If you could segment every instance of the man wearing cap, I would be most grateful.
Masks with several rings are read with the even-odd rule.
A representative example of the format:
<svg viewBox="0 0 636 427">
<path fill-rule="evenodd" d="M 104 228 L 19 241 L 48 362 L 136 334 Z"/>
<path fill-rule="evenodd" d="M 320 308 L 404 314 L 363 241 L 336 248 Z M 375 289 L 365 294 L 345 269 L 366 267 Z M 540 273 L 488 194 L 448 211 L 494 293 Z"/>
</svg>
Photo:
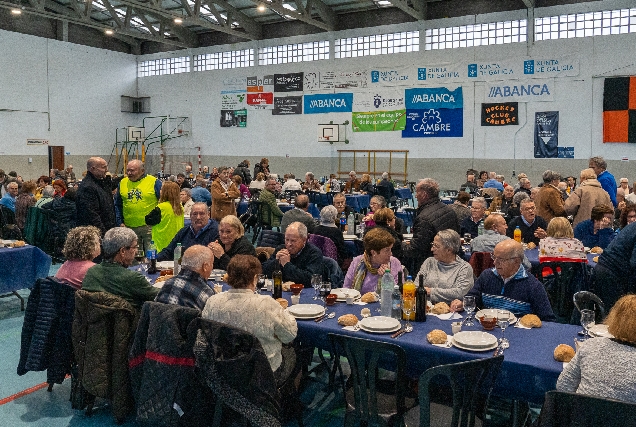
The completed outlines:
<svg viewBox="0 0 636 427">
<path fill-rule="evenodd" d="M 359 191 L 360 186 L 361 182 L 360 179 L 356 178 L 356 172 L 352 170 L 349 174 L 350 179 L 346 182 L 345 187 L 345 192 L 358 191 Z"/>
</svg>

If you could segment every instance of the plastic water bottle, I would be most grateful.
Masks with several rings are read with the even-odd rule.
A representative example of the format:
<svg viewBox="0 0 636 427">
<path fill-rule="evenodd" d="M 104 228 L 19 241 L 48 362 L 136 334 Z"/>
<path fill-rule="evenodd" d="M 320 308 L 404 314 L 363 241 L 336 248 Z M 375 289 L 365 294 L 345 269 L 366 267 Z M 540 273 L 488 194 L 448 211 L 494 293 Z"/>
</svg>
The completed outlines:
<svg viewBox="0 0 636 427">
<path fill-rule="evenodd" d="M 341 214 L 340 219 L 340 228 L 344 233 L 347 222 L 347 218 L 345 213 L 344 210 Z"/>
<path fill-rule="evenodd" d="M 392 275 L 389 269 L 386 269 L 384 274 L 381 279 L 381 315 L 387 317 L 392 317 L 392 296 L 394 289 L 395 283 Z"/>
<path fill-rule="evenodd" d="M 513 237 L 514 235 L 514 240 L 520 243 L 521 243 L 522 237 L 522 233 L 519 226 L 517 226 L 514 231 Z"/>
<path fill-rule="evenodd" d="M 174 251 L 174 260 L 173 273 L 175 276 L 179 273 L 182 255 L 182 248 L 181 243 L 177 243 L 177 245 Z"/>
<path fill-rule="evenodd" d="M 391 317 L 400 320 L 402 315 L 401 303 L 402 297 L 399 288 L 400 287 L 396 284 L 393 291 L 392 298 L 392 313 Z"/>
<path fill-rule="evenodd" d="M 484 222 L 485 221 L 481 220 L 478 225 L 478 236 L 480 236 L 484 234 Z"/>
<path fill-rule="evenodd" d="M 347 234 L 350 235 L 354 235 L 355 233 L 355 218 L 353 212 L 351 212 L 348 217 L 347 222 Z"/>
<path fill-rule="evenodd" d="M 148 261 L 149 265 L 148 270 L 147 269 L 148 274 L 155 274 L 157 271 L 156 265 L 157 251 L 154 241 L 151 241 L 149 246 L 146 252 L 146 257 Z"/>
</svg>

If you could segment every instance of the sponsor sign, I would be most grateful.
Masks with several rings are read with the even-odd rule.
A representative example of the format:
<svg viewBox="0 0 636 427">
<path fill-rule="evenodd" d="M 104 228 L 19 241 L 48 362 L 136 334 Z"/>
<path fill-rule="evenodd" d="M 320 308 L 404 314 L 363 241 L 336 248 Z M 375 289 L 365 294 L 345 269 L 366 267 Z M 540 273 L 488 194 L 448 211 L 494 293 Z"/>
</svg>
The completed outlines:
<svg viewBox="0 0 636 427">
<path fill-rule="evenodd" d="M 510 103 L 482 104 L 481 113 L 481 126 L 495 126 L 518 125 L 518 102 L 512 102 Z"/>
<path fill-rule="evenodd" d="M 274 107 L 272 111 L 272 115 L 283 115 L 298 114 L 302 114 L 302 109 L 303 105 L 302 96 L 288 96 L 286 97 L 274 97 Z"/>
<path fill-rule="evenodd" d="M 579 75 L 579 59 L 574 57 L 556 58 L 547 58 L 533 59 L 525 59 L 523 62 L 523 74 L 527 76 L 548 77 L 554 77 L 575 76 Z"/>
<path fill-rule="evenodd" d="M 247 105 L 254 109 L 272 109 L 274 102 L 274 97 L 273 93 L 269 92 L 261 93 L 251 93 L 247 92 Z"/>
<path fill-rule="evenodd" d="M 245 92 L 246 84 L 246 77 L 230 77 L 222 80 L 222 85 L 221 83 L 222 88 L 221 93 Z"/>
<path fill-rule="evenodd" d="M 236 110 L 245 108 L 246 104 L 246 94 L 244 88 L 242 91 L 238 91 L 234 93 L 221 92 L 221 110 Z"/>
<path fill-rule="evenodd" d="M 274 74 L 274 92 L 290 92 L 303 91 L 303 73 L 302 72 L 298 73 Z"/>
<path fill-rule="evenodd" d="M 27 139 L 27 145 L 49 145 L 49 140 L 39 139 Z"/>
<path fill-rule="evenodd" d="M 308 72 L 304 73 L 304 91 L 332 90 L 355 90 L 366 89 L 368 85 L 367 83 L 368 75 L 368 71 L 325 71 L 323 72 Z"/>
<path fill-rule="evenodd" d="M 360 93 L 356 93 L 353 103 L 353 111 L 369 112 L 370 111 L 383 111 L 405 109 L 404 96 L 404 92 L 402 91 L 387 89 L 389 90 L 379 90 Z"/>
<path fill-rule="evenodd" d="M 352 112 L 353 100 L 353 93 L 343 93 L 341 94 L 326 94 L 304 95 L 304 114 L 312 114 L 336 112 Z"/>
<path fill-rule="evenodd" d="M 255 76 L 251 77 L 247 77 L 247 93 L 268 92 L 272 92 L 274 89 L 274 75 L 267 75 L 262 77 Z"/>
<path fill-rule="evenodd" d="M 407 110 L 406 121 L 406 126 L 402 133 L 402 137 L 406 138 L 413 137 L 463 137 L 463 109 L 459 108 L 452 109 L 440 108 L 425 109 L 427 110 L 417 109 L 411 109 Z"/>
<path fill-rule="evenodd" d="M 379 86 L 398 86 L 413 85 L 417 83 L 417 71 L 414 67 L 406 66 L 405 67 L 393 68 L 378 68 L 369 71 L 370 81 L 370 87 Z"/>
<path fill-rule="evenodd" d="M 221 110 L 220 127 L 246 127 L 247 119 L 247 110 L 243 109 L 239 110 Z"/>
<path fill-rule="evenodd" d="M 352 127 L 354 132 L 398 131 L 404 129 L 406 124 L 405 115 L 405 110 L 397 110 L 393 111 L 356 112 L 352 113 Z"/>
<path fill-rule="evenodd" d="M 530 102 L 533 101 L 554 101 L 555 86 L 554 79 L 523 79 L 521 80 L 510 80 L 498 82 L 487 83 L 485 86 L 485 100 L 489 102 L 500 101 Z"/>
<path fill-rule="evenodd" d="M 452 91 L 443 87 L 441 88 L 423 88 L 407 89 L 405 92 L 405 103 L 407 109 L 429 109 L 433 108 L 437 109 L 444 108 L 449 108 L 453 109 L 458 108 L 463 108 L 463 94 L 461 86 Z"/>
<path fill-rule="evenodd" d="M 559 111 L 551 111 L 549 112 L 536 112 L 535 115 L 534 138 L 534 158 L 558 158 L 558 133 Z"/>
</svg>

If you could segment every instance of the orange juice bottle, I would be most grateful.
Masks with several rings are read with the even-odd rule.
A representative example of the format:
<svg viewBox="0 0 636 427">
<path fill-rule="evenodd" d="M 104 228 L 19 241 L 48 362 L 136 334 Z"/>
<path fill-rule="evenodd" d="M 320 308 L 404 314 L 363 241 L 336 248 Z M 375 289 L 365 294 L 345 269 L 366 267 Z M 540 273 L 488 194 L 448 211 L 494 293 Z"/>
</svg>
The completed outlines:
<svg viewBox="0 0 636 427">
<path fill-rule="evenodd" d="M 411 276 L 407 276 L 407 280 L 403 283 L 403 299 L 410 299 L 415 300 L 416 288 L 415 284 L 413 281 Z M 415 320 L 415 313 L 411 312 L 408 320 Z M 402 314 L 402 318 L 406 321 L 406 315 Z"/>
<path fill-rule="evenodd" d="M 519 226 L 517 226 L 514 231 L 514 240 L 520 243 L 521 243 L 522 239 L 522 234 L 520 229 Z"/>
</svg>

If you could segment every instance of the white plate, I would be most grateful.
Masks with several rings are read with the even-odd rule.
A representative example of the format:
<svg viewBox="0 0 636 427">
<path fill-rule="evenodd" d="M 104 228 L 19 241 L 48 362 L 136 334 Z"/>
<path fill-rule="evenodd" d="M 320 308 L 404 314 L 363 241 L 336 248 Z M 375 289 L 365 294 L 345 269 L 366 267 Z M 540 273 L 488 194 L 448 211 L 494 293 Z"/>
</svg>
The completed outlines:
<svg viewBox="0 0 636 427">
<path fill-rule="evenodd" d="M 482 309 L 475 313 L 475 318 L 478 319 L 483 316 L 492 317 L 497 317 L 497 309 Z M 512 325 L 517 322 L 518 319 L 516 317 L 513 313 L 509 312 L 510 325 Z"/>
<path fill-rule="evenodd" d="M 361 329 L 369 333 L 375 333 L 379 334 L 384 333 L 392 333 L 397 331 L 401 329 L 401 325 L 397 325 L 397 326 L 391 329 L 387 330 L 377 330 L 369 329 L 362 325 L 362 322 L 359 323 Z M 366 318 L 362 320 L 370 319 L 371 318 Z"/>
<path fill-rule="evenodd" d="M 481 348 L 467 347 L 460 344 L 453 337 L 452 342 L 453 345 L 458 348 L 463 350 L 479 352 L 492 350 L 496 348 L 497 348 L 498 343 L 496 342 L 492 345 L 488 347 Z"/>
<path fill-rule="evenodd" d="M 174 261 L 159 261 L 155 264 L 157 264 L 157 268 L 162 269 L 169 269 L 174 267 Z"/>
<path fill-rule="evenodd" d="M 354 289 L 342 288 L 331 289 L 331 294 L 334 294 L 338 296 L 337 301 L 341 302 L 346 300 L 347 293 L 355 299 L 353 300 L 360 298 L 361 295 L 360 292 Z"/>
<path fill-rule="evenodd" d="M 378 331 L 387 331 L 394 330 L 397 326 L 398 330 L 401 325 L 398 320 L 390 317 L 380 316 L 374 316 L 365 318 L 360 321 L 360 326 L 365 328 L 365 330 Z"/>
<path fill-rule="evenodd" d="M 344 240 L 356 240 L 359 238 L 355 235 L 353 235 L 343 234 L 343 235 Z"/>
<path fill-rule="evenodd" d="M 303 318 L 308 319 L 317 317 L 325 313 L 325 309 L 321 305 L 315 304 L 298 304 L 287 307 L 289 313 L 298 318 Z"/>
<path fill-rule="evenodd" d="M 601 337 L 614 338 L 612 334 L 608 332 L 608 326 L 603 324 L 596 324 L 589 328 L 589 331 L 590 335 L 597 337 Z"/>
<path fill-rule="evenodd" d="M 413 238 L 413 234 L 403 234 L 403 238 L 406 240 L 411 240 Z"/>
<path fill-rule="evenodd" d="M 462 331 L 454 334 L 454 343 L 457 343 L 461 346 L 470 349 L 485 349 L 490 348 L 494 345 L 496 346 L 497 342 L 497 338 L 493 335 L 489 333 L 478 331 Z"/>
</svg>

